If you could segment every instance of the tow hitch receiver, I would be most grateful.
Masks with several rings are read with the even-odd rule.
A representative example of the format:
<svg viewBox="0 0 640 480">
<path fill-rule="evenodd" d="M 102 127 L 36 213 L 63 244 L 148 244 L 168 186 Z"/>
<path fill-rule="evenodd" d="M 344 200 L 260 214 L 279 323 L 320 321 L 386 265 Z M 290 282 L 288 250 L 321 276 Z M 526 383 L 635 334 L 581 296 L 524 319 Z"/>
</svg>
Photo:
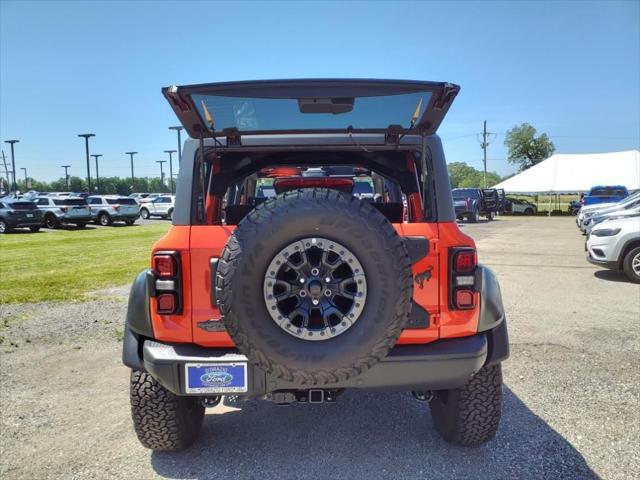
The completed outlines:
<svg viewBox="0 0 640 480">
<path fill-rule="evenodd" d="M 339 390 L 332 390 L 312 389 L 311 390 L 281 391 L 274 392 L 266 396 L 266 399 L 271 401 L 279 405 L 288 405 L 295 402 L 302 403 L 310 403 L 314 404 L 325 403 L 335 403 Z"/>
</svg>

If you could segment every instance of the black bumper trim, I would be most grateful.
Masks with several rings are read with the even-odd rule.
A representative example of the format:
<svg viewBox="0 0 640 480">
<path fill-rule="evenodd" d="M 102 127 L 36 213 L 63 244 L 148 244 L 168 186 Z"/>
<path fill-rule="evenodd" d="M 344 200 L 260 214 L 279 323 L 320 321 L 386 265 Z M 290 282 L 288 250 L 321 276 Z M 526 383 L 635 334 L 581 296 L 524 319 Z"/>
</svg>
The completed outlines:
<svg viewBox="0 0 640 480">
<path fill-rule="evenodd" d="M 330 388 L 345 388 L 372 389 L 392 391 L 431 390 L 454 388 L 464 385 L 486 363 L 489 350 L 488 334 L 482 333 L 473 336 L 453 339 L 445 339 L 422 345 L 406 345 L 396 346 L 387 357 L 360 376 L 336 384 L 332 384 Z M 190 344 L 170 344 L 144 339 L 142 351 L 144 368 L 165 387 L 176 394 L 184 395 L 183 365 L 188 362 L 225 361 L 231 355 L 235 358 L 240 354 L 234 349 L 206 348 Z M 248 397 L 260 397 L 272 392 L 282 390 L 306 389 L 310 387 L 286 381 L 271 376 L 259 368 L 248 364 Z"/>
<path fill-rule="evenodd" d="M 614 270 L 619 270 L 619 263 L 616 261 L 599 260 L 594 258 L 589 254 L 587 256 L 587 260 L 592 264 L 602 267 Z"/>
</svg>

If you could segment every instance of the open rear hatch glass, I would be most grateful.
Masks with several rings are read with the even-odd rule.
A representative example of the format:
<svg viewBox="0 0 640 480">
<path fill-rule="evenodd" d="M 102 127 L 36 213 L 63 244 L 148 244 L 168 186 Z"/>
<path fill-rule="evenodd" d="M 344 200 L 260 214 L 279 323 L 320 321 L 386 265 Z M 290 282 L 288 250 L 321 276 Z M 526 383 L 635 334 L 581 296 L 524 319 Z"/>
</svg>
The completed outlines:
<svg viewBox="0 0 640 480">
<path fill-rule="evenodd" d="M 393 80 L 370 80 L 348 79 L 344 80 L 272 80 L 217 83 L 167 87 L 162 90 L 178 118 L 191 137 L 224 137 L 236 139 L 246 134 L 373 133 L 381 133 L 398 135 L 435 133 L 459 90 L 459 86 L 448 83 Z"/>
</svg>

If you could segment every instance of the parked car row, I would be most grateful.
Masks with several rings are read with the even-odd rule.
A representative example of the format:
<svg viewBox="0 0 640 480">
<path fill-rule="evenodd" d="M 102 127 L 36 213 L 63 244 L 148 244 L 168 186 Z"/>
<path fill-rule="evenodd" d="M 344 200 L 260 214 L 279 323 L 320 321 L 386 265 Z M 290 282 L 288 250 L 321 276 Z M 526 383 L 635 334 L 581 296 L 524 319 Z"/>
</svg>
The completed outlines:
<svg viewBox="0 0 640 480">
<path fill-rule="evenodd" d="M 587 260 L 593 264 L 614 270 L 624 272 L 631 282 L 640 283 L 640 191 L 615 202 L 608 202 L 583 206 L 578 213 L 576 220 L 577 227 L 588 237 L 585 243 L 585 249 L 588 253 Z"/>
<path fill-rule="evenodd" d="M 23 195 L 0 197 L 0 234 L 16 228 L 28 228 L 35 233 L 43 226 L 52 229 L 71 224 L 83 229 L 91 221 L 103 226 L 108 226 L 116 222 L 123 222 L 128 225 L 133 225 L 138 217 L 145 219 L 152 217 L 172 218 L 175 196 L 163 194 L 135 194 L 131 196 L 109 195 L 89 195 L 82 197 L 72 192 L 49 193 L 45 192 L 29 192 Z"/>
</svg>

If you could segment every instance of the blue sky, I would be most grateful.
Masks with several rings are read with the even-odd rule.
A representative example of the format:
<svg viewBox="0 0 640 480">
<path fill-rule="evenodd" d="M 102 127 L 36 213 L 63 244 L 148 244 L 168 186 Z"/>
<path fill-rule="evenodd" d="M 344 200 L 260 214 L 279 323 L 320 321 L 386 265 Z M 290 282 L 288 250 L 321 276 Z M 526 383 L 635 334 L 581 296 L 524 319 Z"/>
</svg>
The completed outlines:
<svg viewBox="0 0 640 480">
<path fill-rule="evenodd" d="M 476 137 L 486 119 L 489 131 L 498 133 L 489 148 L 489 169 L 505 175 L 515 169 L 505 161 L 504 132 L 517 123 L 528 122 L 550 135 L 560 153 L 612 151 L 638 148 L 640 141 L 640 2 L 395 2 L 253 3 L 175 2 L 0 1 L 0 139 L 20 138 L 16 148 L 17 168 L 26 167 L 31 177 L 48 180 L 62 176 L 61 164 L 72 164 L 71 174 L 85 176 L 84 144 L 76 135 L 88 131 L 97 133 L 91 144 L 92 153 L 102 153 L 100 175 L 130 175 L 127 151 L 136 149 L 136 176 L 160 175 L 156 161 L 167 158 L 163 151 L 176 145 L 175 134 L 166 128 L 177 122 L 159 89 L 166 85 L 249 79 L 313 77 L 368 77 L 450 81 L 463 87 L 441 129 L 448 161 L 463 161 L 480 168 L 482 153 Z"/>
</svg>

